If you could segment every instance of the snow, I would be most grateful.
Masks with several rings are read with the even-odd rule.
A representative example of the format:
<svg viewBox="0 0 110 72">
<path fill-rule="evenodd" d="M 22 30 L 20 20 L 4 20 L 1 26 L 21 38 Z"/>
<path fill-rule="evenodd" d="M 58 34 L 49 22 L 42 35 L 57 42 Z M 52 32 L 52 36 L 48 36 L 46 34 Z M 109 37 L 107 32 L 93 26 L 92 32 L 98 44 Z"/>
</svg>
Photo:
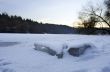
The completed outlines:
<svg viewBox="0 0 110 72">
<path fill-rule="evenodd" d="M 60 53 L 61 52 L 64 45 L 63 42 L 53 41 L 36 41 L 35 44 L 41 45 L 47 47 L 52 48 L 50 49 L 57 51 L 55 52 Z"/>
<path fill-rule="evenodd" d="M 97 35 L 83 35 L 61 34 L 15 34 L 1 33 L 0 36 L 0 72 L 110 72 L 110 36 L 106 35 L 105 36 Z M 63 46 L 66 45 L 69 47 L 74 47 L 85 44 L 90 44 L 92 45 L 92 49 L 89 50 L 84 53 L 85 54 L 79 57 L 74 57 L 68 54 L 68 53 L 65 49 L 64 57 L 61 59 L 59 59 L 55 56 L 48 55 L 47 53 L 35 50 L 34 49 L 34 44 L 37 44 L 35 43 L 48 46 L 58 52 L 60 52 L 61 51 Z"/>
</svg>

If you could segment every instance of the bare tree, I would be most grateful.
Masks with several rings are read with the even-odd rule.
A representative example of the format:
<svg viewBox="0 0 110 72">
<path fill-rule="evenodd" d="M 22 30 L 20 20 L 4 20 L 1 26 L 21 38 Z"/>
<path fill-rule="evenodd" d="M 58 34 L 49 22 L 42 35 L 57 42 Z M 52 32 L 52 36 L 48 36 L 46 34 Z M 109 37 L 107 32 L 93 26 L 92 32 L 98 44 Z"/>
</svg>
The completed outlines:
<svg viewBox="0 0 110 72">
<path fill-rule="evenodd" d="M 86 28 L 94 28 L 96 25 L 97 19 L 95 17 L 91 17 L 89 18 L 87 19 L 89 20 L 84 20 L 82 23 L 85 29 Z"/>
<path fill-rule="evenodd" d="M 98 6 L 97 4 L 97 7 L 93 5 L 90 5 L 88 6 L 81 11 L 79 15 L 79 19 L 80 19 L 84 22 L 90 20 L 91 19 L 91 22 L 93 20 L 94 22 L 95 23 L 91 23 L 94 24 L 94 27 L 97 23 L 101 22 L 102 24 L 102 22 L 106 24 L 110 27 L 110 25 L 105 16 L 104 17 L 104 12 L 105 12 L 103 8 L 101 7 L 103 6 Z M 95 18 L 93 19 L 92 19 L 90 18 Z M 91 25 L 90 23 L 90 27 Z M 94 20 L 95 19 L 95 21 Z"/>
</svg>

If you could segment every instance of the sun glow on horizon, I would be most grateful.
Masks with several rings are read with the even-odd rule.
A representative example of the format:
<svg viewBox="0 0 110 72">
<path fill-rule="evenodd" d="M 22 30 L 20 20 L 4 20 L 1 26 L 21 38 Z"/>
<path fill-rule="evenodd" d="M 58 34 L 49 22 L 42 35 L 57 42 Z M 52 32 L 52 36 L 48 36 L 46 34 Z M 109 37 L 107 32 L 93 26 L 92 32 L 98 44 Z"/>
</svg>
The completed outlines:
<svg viewBox="0 0 110 72">
<path fill-rule="evenodd" d="M 36 21 L 44 23 L 56 24 L 61 25 L 65 25 L 73 27 L 73 20 L 66 20 L 58 19 L 60 20 L 53 19 L 49 19 L 45 18 L 47 19 L 41 19 Z"/>
</svg>

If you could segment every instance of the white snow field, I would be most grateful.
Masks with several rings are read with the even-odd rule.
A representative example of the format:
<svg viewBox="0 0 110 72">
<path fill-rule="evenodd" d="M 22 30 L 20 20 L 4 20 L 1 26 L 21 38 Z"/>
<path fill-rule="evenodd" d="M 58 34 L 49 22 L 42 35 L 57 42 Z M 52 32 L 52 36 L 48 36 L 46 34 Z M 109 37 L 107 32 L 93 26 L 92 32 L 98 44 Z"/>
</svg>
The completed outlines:
<svg viewBox="0 0 110 72">
<path fill-rule="evenodd" d="M 106 35 L 105 36 L 97 35 L 83 35 L 61 34 L 15 34 L 1 33 L 0 36 L 0 72 L 110 72 L 110 36 Z M 93 47 L 82 55 L 78 57 L 71 56 L 66 50 L 64 56 L 62 59 L 58 59 L 56 56 L 52 56 L 44 52 L 38 51 L 33 48 L 35 48 L 34 45 L 35 43 L 40 44 L 44 44 L 50 47 L 58 52 L 60 52 L 63 45 L 68 45 L 68 47 L 77 46 L 84 43 L 88 43 L 93 45 Z"/>
</svg>

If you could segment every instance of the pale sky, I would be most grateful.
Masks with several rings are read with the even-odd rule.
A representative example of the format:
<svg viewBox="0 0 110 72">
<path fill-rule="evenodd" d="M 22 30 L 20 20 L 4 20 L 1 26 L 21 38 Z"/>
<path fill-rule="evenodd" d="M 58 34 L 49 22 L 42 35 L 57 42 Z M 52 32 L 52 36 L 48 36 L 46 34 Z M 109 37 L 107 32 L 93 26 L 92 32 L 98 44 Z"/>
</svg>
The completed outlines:
<svg viewBox="0 0 110 72">
<path fill-rule="evenodd" d="M 0 12 L 6 12 L 10 15 L 15 15 L 20 16 L 24 18 L 28 18 L 33 20 L 36 21 L 46 23 L 64 24 L 71 26 L 73 25 L 73 22 L 77 20 L 79 11 L 81 10 L 83 6 L 84 6 L 90 1 L 96 2 L 97 1 L 97 2 L 101 0 L 1 0 L 0 1 Z"/>
</svg>

